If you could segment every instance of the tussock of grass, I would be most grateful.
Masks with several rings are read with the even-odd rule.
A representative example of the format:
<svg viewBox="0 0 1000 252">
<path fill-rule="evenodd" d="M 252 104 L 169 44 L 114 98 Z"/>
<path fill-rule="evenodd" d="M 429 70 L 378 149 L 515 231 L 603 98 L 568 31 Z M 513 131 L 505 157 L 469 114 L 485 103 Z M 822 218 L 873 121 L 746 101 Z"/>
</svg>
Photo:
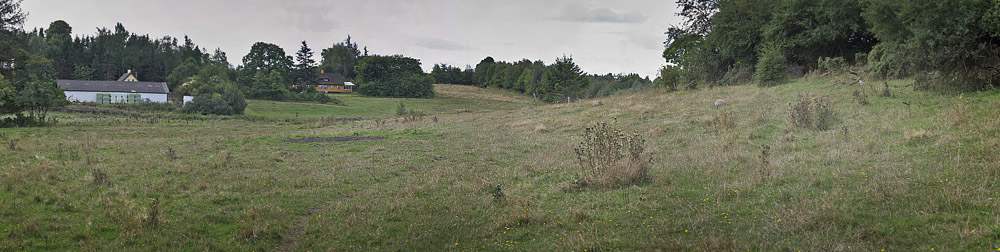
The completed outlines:
<svg viewBox="0 0 1000 252">
<path fill-rule="evenodd" d="M 809 128 L 822 131 L 829 130 L 836 119 L 833 107 L 828 98 L 824 97 L 815 97 L 808 95 L 799 95 L 798 99 L 795 103 L 791 104 L 790 118 L 792 122 L 796 127 Z"/>
</svg>

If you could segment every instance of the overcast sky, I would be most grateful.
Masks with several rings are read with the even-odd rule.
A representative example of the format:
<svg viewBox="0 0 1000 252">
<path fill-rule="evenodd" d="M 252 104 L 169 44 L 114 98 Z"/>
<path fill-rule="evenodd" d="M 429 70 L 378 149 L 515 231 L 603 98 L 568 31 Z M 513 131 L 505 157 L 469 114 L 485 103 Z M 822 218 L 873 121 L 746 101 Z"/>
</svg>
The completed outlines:
<svg viewBox="0 0 1000 252">
<path fill-rule="evenodd" d="M 131 32 L 159 37 L 167 35 L 180 38 L 187 34 L 196 44 L 211 49 L 220 48 L 228 54 L 231 63 L 238 65 L 253 43 L 260 41 L 278 44 L 291 56 L 299 49 L 301 41 L 306 40 L 319 57 L 319 52 L 351 35 L 353 41 L 375 54 L 400 54 L 420 59 L 427 71 L 437 62 L 458 66 L 474 65 L 489 55 L 500 61 L 515 61 L 524 58 L 550 63 L 564 54 L 572 56 L 577 64 L 587 73 L 637 73 L 655 78 L 658 67 L 665 64 L 661 56 L 666 29 L 679 21 L 674 0 L 615 0 L 593 1 L 567 0 L 510 0 L 498 1 L 476 0 L 361 0 L 355 1 L 279 0 L 26 0 L 21 7 L 30 14 L 24 28 L 47 27 L 54 20 L 66 20 L 73 28 L 74 35 L 95 34 L 97 26 L 112 28 L 119 21 Z"/>
</svg>

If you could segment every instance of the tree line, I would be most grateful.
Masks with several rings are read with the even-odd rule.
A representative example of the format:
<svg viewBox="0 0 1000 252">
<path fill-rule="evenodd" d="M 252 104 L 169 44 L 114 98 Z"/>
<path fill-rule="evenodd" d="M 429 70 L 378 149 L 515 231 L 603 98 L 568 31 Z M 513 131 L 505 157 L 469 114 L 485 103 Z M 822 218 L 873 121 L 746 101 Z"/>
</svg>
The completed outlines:
<svg viewBox="0 0 1000 252">
<path fill-rule="evenodd" d="M 14 115 L 10 117 L 0 118 L 0 127 L 33 126 L 47 123 L 47 112 L 53 108 L 66 104 L 64 93 L 57 87 L 54 73 L 56 69 L 50 60 L 28 49 L 29 34 L 20 29 L 27 16 L 20 10 L 20 1 L 14 0 L 0 0 L 0 115 Z"/>
<path fill-rule="evenodd" d="M 239 65 L 233 66 L 224 52 L 217 48 L 210 53 L 185 36 L 182 41 L 168 36 L 157 38 L 130 32 L 120 22 L 112 29 L 98 28 L 95 35 L 73 36 L 70 24 L 61 20 L 54 21 L 47 27 L 25 31 L 21 27 L 27 16 L 21 10 L 19 0 L 0 0 L 0 9 L 3 19 L 0 46 L 0 85 L 1 113 L 19 115 L 30 108 L 43 109 L 16 117 L 23 121 L 36 121 L 45 117 L 43 112 L 51 107 L 28 103 L 48 101 L 44 104 L 63 104 L 65 98 L 55 83 L 55 79 L 112 80 L 130 70 L 137 74 L 141 81 L 166 82 L 172 99 L 179 100 L 183 96 L 195 96 L 194 102 L 184 107 L 185 112 L 207 114 L 242 114 L 246 106 L 245 98 L 285 101 L 305 101 L 325 103 L 341 102 L 315 90 L 314 84 L 320 71 L 342 74 L 346 79 L 360 82 L 359 93 L 375 96 L 412 97 L 433 97 L 432 80 L 420 70 L 419 60 L 398 56 L 369 56 L 367 48 L 361 48 L 348 36 L 346 40 L 321 51 L 321 63 L 312 59 L 315 53 L 304 40 L 295 55 L 288 55 L 279 45 L 263 42 L 255 43 Z M 52 97 L 30 97 L 21 94 L 51 94 Z M 46 92 L 39 91 L 41 87 L 31 83 L 44 83 Z M 362 77 L 357 78 L 356 66 L 361 66 Z"/>
<path fill-rule="evenodd" d="M 684 23 L 668 29 L 663 56 L 669 65 L 660 70 L 666 85 L 725 85 L 755 82 L 765 85 L 772 85 L 822 67 L 825 62 L 844 62 L 874 78 L 891 78 L 918 77 L 917 88 L 979 90 L 997 87 L 1000 78 L 1000 2 L 993 0 L 920 0 L 908 1 L 872 0 L 677 0 Z"/>
<path fill-rule="evenodd" d="M 554 102 L 568 99 L 591 98 L 611 95 L 618 93 L 639 90 L 653 87 L 660 81 L 652 81 L 637 74 L 618 74 L 594 75 L 584 73 L 572 58 L 565 55 L 556 59 L 554 63 L 548 65 L 539 60 L 533 61 L 525 59 L 514 62 L 495 61 L 493 57 L 488 57 L 479 62 L 474 68 L 468 66 L 463 70 L 447 64 L 435 64 L 430 75 L 439 83 L 455 84 L 499 88 L 533 95 L 546 102 Z"/>
</svg>

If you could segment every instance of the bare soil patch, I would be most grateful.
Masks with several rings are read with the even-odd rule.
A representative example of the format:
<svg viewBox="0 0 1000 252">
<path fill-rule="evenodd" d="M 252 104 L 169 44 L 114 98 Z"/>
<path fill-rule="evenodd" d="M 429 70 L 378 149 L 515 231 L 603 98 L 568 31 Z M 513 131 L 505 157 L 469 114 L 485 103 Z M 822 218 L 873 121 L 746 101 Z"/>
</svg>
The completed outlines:
<svg viewBox="0 0 1000 252">
<path fill-rule="evenodd" d="M 342 137 L 310 137 L 295 139 L 282 140 L 283 142 L 298 143 L 315 143 L 338 142 L 364 141 L 369 141 L 389 139 L 387 137 L 367 136 L 344 136 Z"/>
</svg>

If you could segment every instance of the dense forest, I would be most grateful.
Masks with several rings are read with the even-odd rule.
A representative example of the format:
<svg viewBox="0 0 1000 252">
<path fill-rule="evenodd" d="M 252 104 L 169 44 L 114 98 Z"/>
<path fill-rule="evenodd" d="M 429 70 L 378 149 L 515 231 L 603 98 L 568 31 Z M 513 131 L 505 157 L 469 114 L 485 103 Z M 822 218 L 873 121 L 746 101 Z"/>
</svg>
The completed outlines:
<svg viewBox="0 0 1000 252">
<path fill-rule="evenodd" d="M 47 29 L 39 28 L 24 34 L 19 40 L 28 42 L 25 47 L 28 52 L 53 60 L 54 76 L 59 79 L 106 80 L 116 79 L 129 69 L 141 74 L 140 78 L 146 81 L 164 82 L 172 70 L 186 61 L 191 60 L 201 63 L 211 63 L 229 67 L 225 53 L 217 49 L 211 54 L 207 53 L 185 36 L 182 43 L 173 37 L 152 38 L 148 35 L 140 35 L 130 32 L 119 22 L 114 29 L 98 28 L 96 35 L 72 36 L 73 28 L 66 22 L 60 20 L 51 23 Z"/>
<path fill-rule="evenodd" d="M 663 56 L 669 64 L 660 71 L 667 85 L 726 85 L 756 82 L 765 85 L 772 85 L 816 69 L 833 66 L 852 66 L 868 78 L 881 79 L 915 77 L 917 88 L 925 90 L 979 90 L 997 87 L 1000 82 L 1000 0 L 916 0 L 912 1 L 866 0 L 678 0 L 684 24 L 669 29 Z"/>
</svg>

